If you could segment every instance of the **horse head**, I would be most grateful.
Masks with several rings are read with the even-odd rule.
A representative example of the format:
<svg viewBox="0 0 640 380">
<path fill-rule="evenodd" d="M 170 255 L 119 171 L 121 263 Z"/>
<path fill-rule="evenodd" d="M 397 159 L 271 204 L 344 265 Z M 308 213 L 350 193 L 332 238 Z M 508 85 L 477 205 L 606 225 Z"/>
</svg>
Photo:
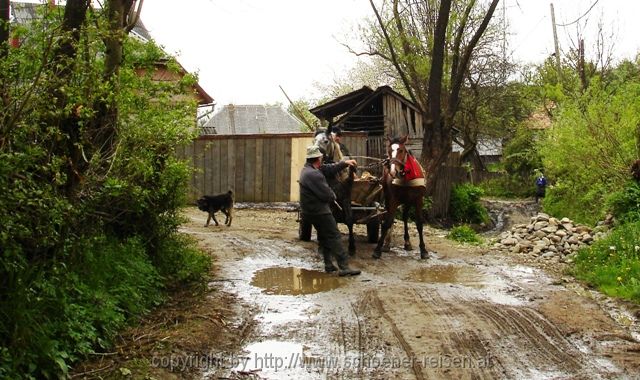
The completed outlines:
<svg viewBox="0 0 640 380">
<path fill-rule="evenodd" d="M 387 155 L 390 162 L 390 173 L 393 178 L 399 173 L 398 168 L 399 166 L 401 172 L 405 162 L 409 153 L 406 147 L 406 143 L 408 142 L 408 136 L 404 135 L 406 136 L 391 138 L 387 136 Z"/>
<path fill-rule="evenodd" d="M 320 150 L 324 155 L 323 161 L 330 162 L 337 162 L 342 160 L 342 156 L 339 145 L 334 141 L 326 131 L 319 131 L 314 138 L 314 144 L 320 148 Z"/>
</svg>

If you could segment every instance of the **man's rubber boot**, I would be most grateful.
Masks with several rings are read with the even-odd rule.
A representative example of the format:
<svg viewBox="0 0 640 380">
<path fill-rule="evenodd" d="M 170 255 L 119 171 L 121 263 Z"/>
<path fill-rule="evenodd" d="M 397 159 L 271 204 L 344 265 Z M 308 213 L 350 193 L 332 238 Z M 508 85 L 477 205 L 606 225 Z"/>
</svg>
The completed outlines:
<svg viewBox="0 0 640 380">
<path fill-rule="evenodd" d="M 343 267 L 343 268 L 339 270 L 338 275 L 342 277 L 343 276 L 351 276 L 360 275 L 361 273 L 361 271 L 357 269 L 353 269 L 348 267 Z"/>
<path fill-rule="evenodd" d="M 320 250 L 323 255 L 325 270 L 326 273 L 332 273 L 337 271 L 338 269 L 333 263 L 331 259 L 330 255 L 325 253 L 324 250 L 320 249 Z"/>
<path fill-rule="evenodd" d="M 339 269 L 336 266 L 331 263 L 327 264 L 325 262 L 325 272 L 328 273 L 332 273 L 337 271 Z"/>
</svg>

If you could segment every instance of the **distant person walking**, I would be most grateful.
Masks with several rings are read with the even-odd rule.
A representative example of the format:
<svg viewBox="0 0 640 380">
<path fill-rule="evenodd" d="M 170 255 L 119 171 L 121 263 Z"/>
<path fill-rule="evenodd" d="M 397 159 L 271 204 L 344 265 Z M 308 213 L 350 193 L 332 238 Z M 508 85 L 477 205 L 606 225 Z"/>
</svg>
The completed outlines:
<svg viewBox="0 0 640 380">
<path fill-rule="evenodd" d="M 322 153 L 317 145 L 307 146 L 306 162 L 301 172 L 299 181 L 300 187 L 300 202 L 302 218 L 310 223 L 316 228 L 319 248 L 324 260 L 325 269 L 327 273 L 338 271 L 339 276 L 360 275 L 360 270 L 349 268 L 348 263 L 348 257 L 341 242 L 341 236 L 329 205 L 336 201 L 336 195 L 327 183 L 325 175 L 329 176 L 333 175 L 349 166 L 356 166 L 356 160 L 347 160 L 332 164 L 322 164 Z M 335 256 L 339 268 L 335 267 L 332 260 Z"/>
<path fill-rule="evenodd" d="M 539 199 L 540 198 L 544 198 L 547 184 L 547 181 L 544 175 L 544 174 L 541 173 L 539 177 L 536 180 L 536 189 L 535 202 L 538 203 Z"/>
</svg>

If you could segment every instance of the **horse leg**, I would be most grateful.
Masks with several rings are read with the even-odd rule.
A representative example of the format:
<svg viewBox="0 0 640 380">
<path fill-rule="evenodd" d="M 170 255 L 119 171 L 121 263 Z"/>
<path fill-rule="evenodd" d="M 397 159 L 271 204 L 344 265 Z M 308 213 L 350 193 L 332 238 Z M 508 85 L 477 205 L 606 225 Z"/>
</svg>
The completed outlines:
<svg viewBox="0 0 640 380">
<path fill-rule="evenodd" d="M 373 258 L 378 259 L 381 257 L 382 249 L 388 231 L 393 224 L 394 216 L 397 206 L 396 204 L 390 204 L 387 210 L 387 214 L 385 216 L 384 221 L 381 228 L 381 232 L 376 248 L 374 249 Z"/>
<path fill-rule="evenodd" d="M 419 237 L 420 258 L 425 259 L 429 257 L 424 240 L 423 233 L 423 226 L 422 203 L 422 199 L 418 199 L 420 200 L 416 204 L 416 219 L 415 221 Z"/>
<path fill-rule="evenodd" d="M 348 243 L 348 251 L 350 256 L 354 256 L 356 252 L 355 241 L 353 230 L 353 225 L 354 223 L 353 218 L 353 214 L 351 208 L 350 196 L 349 198 L 343 201 L 343 204 L 344 222 L 347 227 L 349 232 Z"/>
<path fill-rule="evenodd" d="M 395 223 L 392 223 L 387 232 L 387 233 L 383 246 L 382 251 L 385 252 L 390 252 L 391 249 L 390 249 L 392 241 L 393 231 Z"/>
<path fill-rule="evenodd" d="M 408 205 L 403 205 L 403 211 L 404 233 L 404 248 L 407 252 L 412 250 L 408 228 L 409 209 Z"/>
</svg>

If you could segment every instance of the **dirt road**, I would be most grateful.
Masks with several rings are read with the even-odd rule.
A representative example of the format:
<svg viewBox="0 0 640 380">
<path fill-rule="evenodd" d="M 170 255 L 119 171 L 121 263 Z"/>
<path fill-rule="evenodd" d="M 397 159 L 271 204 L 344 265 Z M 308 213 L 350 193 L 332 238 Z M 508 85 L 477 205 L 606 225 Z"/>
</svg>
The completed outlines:
<svg viewBox="0 0 640 380">
<path fill-rule="evenodd" d="M 283 210 L 237 209 L 232 227 L 203 227 L 207 215 L 189 208 L 183 231 L 194 236 L 215 259 L 216 275 L 209 287 L 236 297 L 235 302 L 250 313 L 252 324 L 244 323 L 237 344 L 211 347 L 205 364 L 200 363 L 205 378 L 320 379 L 324 378 L 403 379 L 555 379 L 640 378 L 640 337 L 636 315 L 593 292 L 585 290 L 566 276 L 547 274 L 539 269 L 518 263 L 514 258 L 491 253 L 489 248 L 462 246 L 445 239 L 443 231 L 427 229 L 427 245 L 438 254 L 429 260 L 419 260 L 419 253 L 402 251 L 400 237 L 394 238 L 394 248 L 379 260 L 371 259 L 373 246 L 366 243 L 364 226 L 357 226 L 357 253 L 351 264 L 364 272 L 360 276 L 345 278 L 325 274 L 314 242 L 302 242 L 297 239 L 296 213 Z"/>
</svg>

